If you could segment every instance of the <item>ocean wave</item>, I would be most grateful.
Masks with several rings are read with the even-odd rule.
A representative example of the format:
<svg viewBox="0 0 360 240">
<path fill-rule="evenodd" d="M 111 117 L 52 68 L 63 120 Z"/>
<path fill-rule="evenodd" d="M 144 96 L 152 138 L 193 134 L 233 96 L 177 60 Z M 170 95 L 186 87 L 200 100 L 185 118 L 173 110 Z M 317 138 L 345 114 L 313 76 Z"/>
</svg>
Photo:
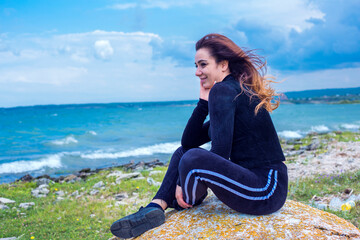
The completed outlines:
<svg viewBox="0 0 360 240">
<path fill-rule="evenodd" d="M 67 136 L 66 138 L 58 140 L 55 140 L 51 141 L 51 144 L 58 145 L 63 145 L 74 144 L 78 143 L 78 139 L 77 141 L 73 136 Z"/>
<path fill-rule="evenodd" d="M 98 134 L 94 131 L 91 130 L 87 132 L 88 134 L 96 136 Z"/>
<path fill-rule="evenodd" d="M 282 131 L 278 133 L 278 135 L 284 138 L 302 138 L 302 135 L 297 131 L 290 131 L 284 130 L 286 131 Z"/>
<path fill-rule="evenodd" d="M 0 164 L 0 174 L 9 173 L 18 173 L 32 171 L 38 170 L 46 167 L 51 168 L 58 168 L 62 167 L 61 160 L 61 154 L 54 154 L 56 155 L 51 155 L 45 158 L 43 158 L 37 161 L 24 161 L 24 160 L 13 162 Z"/>
<path fill-rule="evenodd" d="M 323 125 L 319 125 L 315 126 L 312 126 L 311 128 L 311 132 L 329 132 L 330 130 L 327 126 Z"/>
<path fill-rule="evenodd" d="M 360 128 L 360 125 L 356 124 L 341 124 L 340 127 L 346 129 L 351 130 L 355 130 Z"/>
<path fill-rule="evenodd" d="M 83 158 L 92 159 L 115 159 L 119 158 L 130 157 L 146 155 L 152 155 L 156 153 L 162 153 L 167 154 L 172 153 L 180 146 L 180 142 L 174 142 L 170 143 L 165 143 L 153 145 L 145 147 L 138 148 L 131 150 L 119 152 L 111 153 L 102 151 L 98 151 L 91 153 L 85 154 L 81 154 L 82 159 Z"/>
</svg>

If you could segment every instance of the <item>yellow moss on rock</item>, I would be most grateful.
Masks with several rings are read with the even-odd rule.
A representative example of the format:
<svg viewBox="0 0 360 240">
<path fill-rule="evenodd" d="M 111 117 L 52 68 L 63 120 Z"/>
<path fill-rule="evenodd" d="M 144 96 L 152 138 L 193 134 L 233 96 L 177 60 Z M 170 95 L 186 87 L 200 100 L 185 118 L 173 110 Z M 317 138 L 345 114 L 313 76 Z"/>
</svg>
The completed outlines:
<svg viewBox="0 0 360 240">
<path fill-rule="evenodd" d="M 189 209 L 181 211 L 171 211 L 166 214 L 166 222 L 162 225 L 145 233 L 137 238 L 137 240 L 144 239 L 200 239 L 360 239 L 360 230 L 350 223 L 345 220 L 334 215 L 291 200 L 288 200 L 282 209 L 277 212 L 270 215 L 262 216 L 254 216 L 238 213 L 228 207 L 221 202 L 214 196 L 210 196 L 199 206 Z"/>
</svg>

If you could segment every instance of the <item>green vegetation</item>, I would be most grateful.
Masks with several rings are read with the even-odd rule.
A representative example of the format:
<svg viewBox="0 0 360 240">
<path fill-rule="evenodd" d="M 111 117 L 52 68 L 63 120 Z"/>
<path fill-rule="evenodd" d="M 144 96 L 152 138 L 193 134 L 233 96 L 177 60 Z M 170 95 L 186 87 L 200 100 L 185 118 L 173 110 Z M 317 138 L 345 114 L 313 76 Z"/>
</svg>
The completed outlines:
<svg viewBox="0 0 360 240">
<path fill-rule="evenodd" d="M 146 204 L 155 193 L 159 187 L 151 186 L 145 179 L 137 180 L 123 180 L 120 184 L 115 184 L 115 177 L 105 178 L 111 171 L 102 171 L 90 177 L 85 181 L 70 183 L 57 183 L 49 185 L 50 193 L 44 198 L 36 198 L 31 195 L 31 190 L 36 188 L 36 183 L 17 182 L 12 184 L 0 184 L 0 196 L 17 202 L 13 204 L 6 204 L 11 208 L 6 210 L 0 210 L 0 238 L 11 237 L 22 237 L 19 239 L 110 239 L 112 235 L 109 229 L 112 222 L 123 216 L 127 215 L 135 211 L 142 205 Z M 114 195 L 124 192 L 135 199 L 132 204 L 115 206 L 115 202 Z M 92 189 L 93 185 L 102 180 L 105 184 L 105 189 L 100 189 L 100 193 L 93 196 L 88 194 Z M 156 181 L 161 182 L 166 171 L 166 167 L 158 167 L 153 170 L 159 170 L 162 172 L 151 176 Z M 25 202 L 33 202 L 36 204 L 28 209 L 18 208 L 19 204 Z M 56 191 L 62 191 L 67 192 L 63 200 L 57 200 Z M 78 198 L 69 196 L 75 191 L 79 191 L 79 193 L 84 195 Z M 149 175 L 149 171 L 143 171 L 142 174 L 145 178 Z"/>
<path fill-rule="evenodd" d="M 296 182 L 290 182 L 289 185 L 288 198 L 297 201 L 307 204 L 311 204 L 311 200 L 314 196 L 321 197 L 340 196 L 347 189 L 351 189 L 353 190 L 352 194 L 360 195 L 360 171 L 352 172 L 335 175 L 319 175 L 314 177 L 295 181 Z M 325 210 L 328 212 L 332 213 L 353 223 L 356 227 L 360 228 L 360 202 L 356 202 L 356 205 L 349 211 L 339 211 Z"/>
<path fill-rule="evenodd" d="M 18 239 L 108 239 L 112 237 L 109 227 L 116 220 L 135 211 L 141 206 L 147 204 L 157 191 L 158 187 L 148 183 L 146 179 L 150 173 L 148 169 L 141 172 L 145 179 L 134 179 L 122 180 L 119 184 L 115 183 L 116 177 L 106 177 L 110 172 L 116 170 L 124 170 L 117 168 L 113 169 L 101 171 L 94 175 L 90 176 L 84 181 L 72 183 L 55 183 L 49 185 L 50 194 L 43 198 L 36 198 L 31 195 L 31 191 L 37 187 L 36 182 L 19 182 L 0 185 L 0 196 L 17 202 L 12 204 L 7 204 L 11 209 L 0 210 L 0 238 L 13 237 L 21 237 Z M 337 196 L 349 188 L 353 189 L 353 194 L 360 194 L 360 171 L 329 176 L 321 175 L 289 183 L 288 198 L 294 200 L 309 204 L 314 196 L 321 197 Z M 317 149 L 318 153 L 326 151 L 327 145 L 321 140 L 354 141 L 360 141 L 359 133 L 343 132 L 335 132 L 327 134 L 317 135 L 316 138 L 320 140 L 320 145 Z M 355 207 L 346 212 L 326 210 L 353 223 L 356 227 L 360 228 L 360 202 L 357 202 Z M 128 193 L 129 204 L 116 206 L 115 194 Z M 152 170 L 161 172 L 150 176 L 157 182 L 161 182 L 165 174 L 167 167 L 157 167 Z M 294 145 L 294 149 L 299 149 L 312 143 L 314 135 L 309 135 Z M 97 195 L 90 195 L 94 185 L 102 180 L 106 188 L 100 189 Z M 19 203 L 33 202 L 36 204 L 28 209 L 19 208 Z M 58 200 L 57 191 L 65 191 L 64 200 Z M 69 196 L 76 191 L 80 192 L 80 197 Z"/>
</svg>

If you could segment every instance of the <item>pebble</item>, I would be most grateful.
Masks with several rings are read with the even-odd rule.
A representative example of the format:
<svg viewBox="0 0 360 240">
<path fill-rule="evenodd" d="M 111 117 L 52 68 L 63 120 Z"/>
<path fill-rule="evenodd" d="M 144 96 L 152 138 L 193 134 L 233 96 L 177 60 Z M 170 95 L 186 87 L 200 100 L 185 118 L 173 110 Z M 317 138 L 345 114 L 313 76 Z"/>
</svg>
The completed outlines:
<svg viewBox="0 0 360 240">
<path fill-rule="evenodd" d="M 26 209 L 30 208 L 30 207 L 35 205 L 35 203 L 33 202 L 30 202 L 26 203 L 20 203 L 19 207 L 22 208 Z"/>
<path fill-rule="evenodd" d="M 92 190 L 89 194 L 91 195 L 95 195 L 99 193 L 99 190 Z"/>
<path fill-rule="evenodd" d="M 5 198 L 0 197 L 0 203 L 7 204 L 12 203 L 16 203 L 14 202 L 16 201 Z"/>
<path fill-rule="evenodd" d="M 60 196 L 60 197 L 65 195 L 64 191 L 58 191 L 54 193 L 59 196 Z"/>
<path fill-rule="evenodd" d="M 10 209 L 9 208 L 8 206 L 4 204 L 0 204 L 0 210 Z"/>
<path fill-rule="evenodd" d="M 148 176 L 147 181 L 150 185 L 159 186 L 162 184 L 160 182 L 156 182 L 153 178 L 149 177 Z"/>
<path fill-rule="evenodd" d="M 125 192 L 123 193 L 121 193 L 114 196 L 117 201 L 120 201 L 129 197 L 127 193 Z"/>
<path fill-rule="evenodd" d="M 104 181 L 99 181 L 101 182 L 97 182 L 93 187 L 94 188 L 100 188 L 106 185 L 102 182 Z"/>
<path fill-rule="evenodd" d="M 41 179 L 36 179 L 35 182 L 36 182 L 38 186 L 43 185 L 49 185 L 51 183 L 55 183 L 51 180 L 46 178 L 39 178 Z"/>
</svg>

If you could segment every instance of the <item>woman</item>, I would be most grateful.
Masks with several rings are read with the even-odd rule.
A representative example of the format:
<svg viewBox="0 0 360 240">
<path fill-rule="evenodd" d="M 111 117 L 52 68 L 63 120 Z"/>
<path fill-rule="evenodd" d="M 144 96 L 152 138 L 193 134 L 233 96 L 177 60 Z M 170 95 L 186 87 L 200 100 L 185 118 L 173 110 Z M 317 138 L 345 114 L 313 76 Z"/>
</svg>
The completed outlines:
<svg viewBox="0 0 360 240">
<path fill-rule="evenodd" d="M 182 136 L 181 147 L 176 150 L 171 159 L 168 169 L 161 186 L 151 203 L 137 212 L 113 223 L 111 230 L 114 235 L 124 238 L 135 237 L 150 229 L 161 225 L 165 220 L 164 210 L 169 207 L 179 209 L 189 208 L 201 203 L 206 196 L 209 187 L 224 204 L 239 212 L 256 215 L 270 214 L 280 209 L 286 201 L 288 181 L 286 165 L 282 162 L 285 160 L 278 137 L 270 117 L 269 112 L 277 108 L 279 103 L 273 101 L 276 92 L 268 86 L 271 81 L 264 77 L 265 63 L 250 51 L 246 52 L 225 36 L 217 34 L 208 34 L 197 42 L 195 59 L 196 71 L 196 76 L 200 78 L 200 99 L 189 120 Z M 210 151 L 198 147 L 211 140 L 211 147 Z M 204 122 L 209 112 L 210 121 Z"/>
</svg>

